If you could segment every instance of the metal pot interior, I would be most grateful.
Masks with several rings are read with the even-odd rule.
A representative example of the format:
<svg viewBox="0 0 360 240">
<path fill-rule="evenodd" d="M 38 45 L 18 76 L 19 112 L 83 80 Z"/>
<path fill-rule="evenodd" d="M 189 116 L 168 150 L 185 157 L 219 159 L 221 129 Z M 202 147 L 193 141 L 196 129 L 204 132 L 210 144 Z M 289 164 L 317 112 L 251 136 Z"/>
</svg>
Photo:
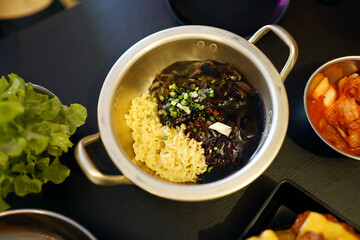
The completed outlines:
<svg viewBox="0 0 360 240">
<path fill-rule="evenodd" d="M 274 96 L 273 74 L 280 80 L 280 76 L 272 65 L 264 67 L 259 59 L 266 57 L 254 46 L 242 38 L 237 39 L 236 46 L 232 43 L 217 37 L 210 38 L 209 36 L 197 37 L 190 35 L 178 39 L 174 38 L 162 40 L 149 45 L 135 54 L 131 59 L 124 67 L 122 71 L 118 76 L 116 89 L 113 100 L 113 125 L 119 145 L 129 158 L 126 160 L 134 159 L 134 152 L 132 147 L 133 141 L 131 137 L 131 131 L 125 123 L 124 115 L 128 112 L 132 99 L 144 93 L 148 93 L 148 89 L 156 74 L 169 65 L 177 61 L 192 60 L 202 60 L 211 59 L 226 63 L 229 63 L 239 70 L 252 86 L 258 90 L 264 102 L 266 119 L 265 120 L 265 129 L 257 151 L 262 148 L 272 124 L 273 120 L 272 116 L 274 107 L 279 104 Z M 271 75 L 268 71 L 269 67 L 274 69 Z M 113 159 L 114 162 L 119 161 L 125 161 L 122 159 Z M 254 53 L 259 55 L 254 59 Z M 266 59 L 265 63 L 270 62 Z"/>
</svg>

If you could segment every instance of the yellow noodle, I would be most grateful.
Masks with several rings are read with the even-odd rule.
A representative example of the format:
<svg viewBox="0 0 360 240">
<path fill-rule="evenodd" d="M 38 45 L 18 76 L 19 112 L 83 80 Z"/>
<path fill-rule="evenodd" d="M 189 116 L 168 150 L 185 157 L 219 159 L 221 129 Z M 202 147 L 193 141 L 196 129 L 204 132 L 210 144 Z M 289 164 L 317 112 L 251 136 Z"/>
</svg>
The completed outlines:
<svg viewBox="0 0 360 240">
<path fill-rule="evenodd" d="M 167 126 L 162 125 L 154 109 L 158 104 L 149 100 L 149 95 L 144 94 L 140 97 L 133 99 L 130 109 L 128 114 L 125 114 L 126 123 L 131 129 L 134 142 L 133 146 L 135 154 L 135 161 L 140 161 L 144 163 L 160 177 L 170 181 L 179 183 L 186 182 L 196 182 L 199 174 L 204 173 L 207 168 L 204 154 L 204 150 L 201 146 L 201 143 L 194 140 L 185 135 L 183 131 L 179 128 L 172 130 Z"/>
</svg>

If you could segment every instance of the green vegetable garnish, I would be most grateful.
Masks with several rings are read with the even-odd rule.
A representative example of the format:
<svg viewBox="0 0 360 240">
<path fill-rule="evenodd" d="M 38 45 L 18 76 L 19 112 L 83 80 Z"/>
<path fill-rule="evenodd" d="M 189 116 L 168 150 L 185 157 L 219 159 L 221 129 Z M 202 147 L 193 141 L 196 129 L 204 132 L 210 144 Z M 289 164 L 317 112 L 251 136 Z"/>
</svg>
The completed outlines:
<svg viewBox="0 0 360 240">
<path fill-rule="evenodd" d="M 44 183 L 50 181 L 56 184 L 62 183 L 70 174 L 70 169 L 61 163 L 59 158 L 63 153 L 68 151 L 73 145 L 69 138 L 75 131 L 80 126 L 84 124 L 87 116 L 87 112 L 86 108 L 79 104 L 71 104 L 69 107 L 61 104 L 57 97 L 51 98 L 47 95 L 35 92 L 31 83 L 25 84 L 24 80 L 15 74 L 10 74 L 8 80 L 4 76 L 0 78 L 0 211 L 7 210 L 10 206 L 5 200 L 9 193 L 13 192 L 18 196 L 24 196 L 30 193 L 39 193 Z"/>
</svg>

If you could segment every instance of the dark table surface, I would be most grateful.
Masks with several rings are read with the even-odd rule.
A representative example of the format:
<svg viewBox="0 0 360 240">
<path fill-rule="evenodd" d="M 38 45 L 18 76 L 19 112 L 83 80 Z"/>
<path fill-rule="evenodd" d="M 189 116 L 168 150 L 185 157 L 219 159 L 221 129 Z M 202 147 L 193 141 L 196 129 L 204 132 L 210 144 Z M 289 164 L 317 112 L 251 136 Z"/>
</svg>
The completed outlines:
<svg viewBox="0 0 360 240">
<path fill-rule="evenodd" d="M 12 195 L 7 198 L 13 209 L 28 208 L 37 208 L 58 212 L 75 220 L 91 231 L 98 239 L 237 239 L 273 189 L 276 183 L 285 178 L 290 179 L 354 223 L 360 227 L 360 162 L 337 154 L 319 140 L 310 127 L 306 119 L 302 101 L 303 91 L 307 80 L 313 71 L 324 63 L 334 58 L 351 55 L 360 55 L 360 23 L 359 18 L 360 0 L 340 0 L 329 3 L 313 0 L 292 0 L 286 12 L 278 24 L 286 29 L 295 39 L 299 47 L 299 56 L 296 64 L 285 83 L 289 98 L 290 116 L 288 132 L 280 152 L 265 173 L 246 188 L 228 196 L 215 200 L 200 202 L 180 202 L 163 199 L 148 193 L 133 185 L 114 186 L 108 187 L 96 186 L 85 177 L 77 165 L 72 150 L 60 159 L 72 169 L 71 175 L 65 182 L 59 185 L 47 183 L 40 194 L 35 194 L 20 198 Z M 26 80 L 49 88 L 67 105 L 75 102 L 83 104 L 88 110 L 87 123 L 78 130 L 71 140 L 75 143 L 84 136 L 98 132 L 97 119 L 97 101 L 104 80 L 109 70 L 122 53 L 137 41 L 150 34 L 169 27 L 181 25 L 169 10 L 165 0 L 109 0 L 103 1 L 87 0 L 72 8 L 61 12 L 15 35 L 6 38 L 0 41 L 0 74 L 16 73 Z M 281 70 L 287 55 L 287 48 L 275 37 L 269 34 L 256 45 L 265 52 L 277 68 Z M 92 153 L 100 169 L 107 173 L 118 173 L 108 158 L 100 142 L 91 149 Z"/>
</svg>

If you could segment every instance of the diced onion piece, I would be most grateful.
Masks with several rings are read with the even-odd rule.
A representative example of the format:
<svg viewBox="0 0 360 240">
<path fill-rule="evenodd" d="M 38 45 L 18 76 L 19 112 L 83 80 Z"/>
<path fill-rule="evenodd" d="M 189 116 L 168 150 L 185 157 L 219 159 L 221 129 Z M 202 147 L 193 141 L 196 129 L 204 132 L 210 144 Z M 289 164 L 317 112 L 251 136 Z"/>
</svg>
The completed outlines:
<svg viewBox="0 0 360 240">
<path fill-rule="evenodd" d="M 316 87 L 312 94 L 312 96 L 314 99 L 318 99 L 319 97 L 325 93 L 329 86 L 329 81 L 327 77 L 324 77 Z"/>
<path fill-rule="evenodd" d="M 209 126 L 209 128 L 215 130 L 220 133 L 224 135 L 229 136 L 232 130 L 233 129 L 229 126 L 220 122 L 217 122 Z"/>
<path fill-rule="evenodd" d="M 358 73 L 354 73 L 352 74 L 347 78 L 351 79 L 355 79 L 360 76 L 359 75 Z"/>
<path fill-rule="evenodd" d="M 324 94 L 324 98 L 323 102 L 326 107 L 328 107 L 334 103 L 336 99 L 337 95 L 336 89 L 332 86 L 329 86 L 329 88 L 327 90 Z"/>
<path fill-rule="evenodd" d="M 340 79 L 337 84 L 338 89 L 340 94 L 342 94 L 345 88 L 346 84 L 346 82 L 347 84 L 349 79 L 347 77 L 343 77 L 345 78 Z"/>
<path fill-rule="evenodd" d="M 347 135 L 344 131 L 344 129 L 343 131 L 340 127 L 336 127 L 336 128 L 341 135 L 345 140 L 347 139 Z"/>
</svg>

